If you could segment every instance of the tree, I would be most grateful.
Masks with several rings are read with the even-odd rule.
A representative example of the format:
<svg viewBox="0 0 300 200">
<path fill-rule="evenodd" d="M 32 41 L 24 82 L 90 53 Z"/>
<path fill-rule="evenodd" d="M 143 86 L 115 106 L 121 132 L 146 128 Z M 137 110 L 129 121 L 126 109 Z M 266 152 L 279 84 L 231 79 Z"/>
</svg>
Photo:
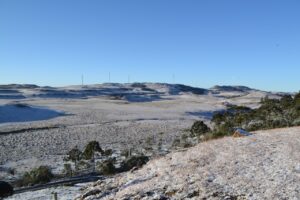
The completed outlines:
<svg viewBox="0 0 300 200">
<path fill-rule="evenodd" d="M 78 161 L 82 158 L 81 157 L 82 152 L 76 147 L 74 148 L 68 152 L 68 159 L 74 162 Z"/>
<path fill-rule="evenodd" d="M 99 152 L 102 153 L 104 152 L 101 147 L 100 148 L 99 142 L 95 141 L 90 141 L 92 142 L 89 142 L 85 148 L 85 149 L 82 155 L 84 159 L 89 160 L 93 158 L 95 152 Z"/>
</svg>

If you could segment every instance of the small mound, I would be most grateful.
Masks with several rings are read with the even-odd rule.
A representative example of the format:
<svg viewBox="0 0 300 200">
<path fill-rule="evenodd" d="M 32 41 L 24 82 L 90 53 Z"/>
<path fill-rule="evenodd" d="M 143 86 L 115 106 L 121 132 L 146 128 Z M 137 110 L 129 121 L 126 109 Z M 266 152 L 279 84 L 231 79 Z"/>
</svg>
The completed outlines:
<svg viewBox="0 0 300 200">
<path fill-rule="evenodd" d="M 63 114 L 64 113 L 53 110 L 45 108 L 39 107 L 35 107 L 25 104 L 19 103 L 15 103 L 17 104 L 9 104 L 0 106 L 0 123 L 5 123 L 22 122 L 37 121 L 42 120 L 46 120 L 57 117 L 63 115 Z"/>
</svg>

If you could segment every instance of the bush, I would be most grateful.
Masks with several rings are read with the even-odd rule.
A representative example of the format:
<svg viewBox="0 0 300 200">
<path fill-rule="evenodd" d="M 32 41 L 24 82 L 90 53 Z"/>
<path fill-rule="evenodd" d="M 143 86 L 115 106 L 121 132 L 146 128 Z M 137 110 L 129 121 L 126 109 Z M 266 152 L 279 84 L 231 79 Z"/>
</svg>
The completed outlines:
<svg viewBox="0 0 300 200">
<path fill-rule="evenodd" d="M 115 159 L 110 159 L 108 160 L 107 160 L 101 163 L 97 166 L 98 171 L 102 174 L 105 175 L 111 175 L 116 173 L 116 169 L 114 165 L 115 161 Z"/>
<path fill-rule="evenodd" d="M 92 141 L 90 142 L 89 142 L 87 146 L 86 146 L 84 151 L 82 155 L 83 158 L 87 160 L 89 160 L 93 158 L 95 152 L 98 152 L 103 153 L 103 151 L 100 146 L 98 142 L 96 141 Z"/>
<path fill-rule="evenodd" d="M 202 121 L 196 121 L 192 126 L 191 131 L 190 129 L 191 133 L 191 136 L 194 137 L 198 137 L 202 135 L 211 131 L 209 127 Z"/>
<path fill-rule="evenodd" d="M 54 176 L 51 171 L 47 166 L 41 166 L 39 167 L 34 169 L 29 172 L 26 172 L 23 177 L 21 183 L 24 186 L 30 186 L 38 184 L 47 183 L 51 181 L 51 180 Z"/>
<path fill-rule="evenodd" d="M 215 125 L 213 132 L 219 135 L 227 135 L 232 133 L 234 129 L 238 127 L 246 129 L 248 131 L 254 131 L 263 129 L 267 129 L 287 127 L 297 125 L 297 120 L 300 116 L 300 92 L 293 97 L 289 95 L 285 95 L 280 99 L 270 99 L 267 97 L 261 99 L 261 107 L 252 110 L 246 107 L 236 106 L 230 106 L 229 109 L 224 112 L 220 113 L 215 113 L 213 116 L 212 121 Z"/>
<path fill-rule="evenodd" d="M 82 152 L 76 147 L 74 148 L 68 152 L 68 159 L 66 160 L 70 160 L 74 162 L 78 161 L 82 158 L 81 157 Z"/>
<path fill-rule="evenodd" d="M 213 115 L 212 120 L 210 120 L 216 124 L 216 125 L 220 125 L 221 123 L 225 121 L 226 117 L 225 113 L 217 112 L 216 111 Z"/>
<path fill-rule="evenodd" d="M 129 158 L 122 162 L 121 167 L 121 171 L 128 171 L 135 167 L 141 168 L 139 167 L 141 167 L 149 161 L 149 158 L 147 156 L 141 155 L 139 156 L 133 156 Z"/>
</svg>

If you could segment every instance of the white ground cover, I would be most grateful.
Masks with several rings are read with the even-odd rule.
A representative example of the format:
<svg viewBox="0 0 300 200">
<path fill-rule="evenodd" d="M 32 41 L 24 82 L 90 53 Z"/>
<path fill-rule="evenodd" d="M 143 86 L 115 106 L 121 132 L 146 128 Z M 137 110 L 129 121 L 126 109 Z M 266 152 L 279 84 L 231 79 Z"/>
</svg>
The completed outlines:
<svg viewBox="0 0 300 200">
<path fill-rule="evenodd" d="M 133 147 L 141 147 L 149 136 L 158 140 L 159 133 L 163 133 L 163 142 L 166 147 L 171 145 L 175 137 L 187 133 L 189 129 L 195 120 L 205 120 L 208 124 L 213 112 L 224 109 L 227 103 L 257 107 L 261 97 L 268 95 L 278 96 L 270 93 L 254 90 L 243 92 L 214 91 L 214 93 L 208 91 L 202 95 L 197 95 L 187 91 L 181 92 L 176 85 L 147 83 L 144 88 L 134 87 L 129 84 L 114 84 L 92 85 L 83 87 L 79 86 L 72 86 L 60 88 L 42 88 L 36 87 L 26 88 L 18 87 L 10 89 L 0 89 L 0 133 L 5 132 L 6 134 L 0 134 L 0 179 L 14 178 L 3 169 L 11 168 L 16 170 L 16 176 L 35 167 L 42 165 L 49 165 L 55 173 L 61 172 L 63 164 L 63 158 L 69 150 L 76 146 L 82 149 L 89 141 L 97 140 L 103 148 L 123 149 Z M 28 104 L 29 108 L 10 106 L 17 103 Z M 25 98 L 14 98 L 14 95 L 20 95 Z M 11 131 L 18 131 L 15 133 L 7 134 Z M 45 127 L 49 129 L 38 129 Z"/>
</svg>

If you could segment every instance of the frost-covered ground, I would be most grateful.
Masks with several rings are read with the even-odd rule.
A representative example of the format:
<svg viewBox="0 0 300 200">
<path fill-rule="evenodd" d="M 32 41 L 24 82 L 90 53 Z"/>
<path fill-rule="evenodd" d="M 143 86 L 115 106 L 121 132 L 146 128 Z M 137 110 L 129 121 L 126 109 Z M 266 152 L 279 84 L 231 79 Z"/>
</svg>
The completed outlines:
<svg viewBox="0 0 300 200">
<path fill-rule="evenodd" d="M 154 159 L 137 171 L 120 174 L 114 177 L 103 180 L 93 183 L 77 185 L 72 187 L 59 187 L 14 195 L 7 200 L 15 200 L 19 199 L 26 200 L 50 200 L 52 196 L 52 192 L 57 192 L 59 199 L 66 199 L 83 198 L 84 200 L 105 199 L 109 200 L 130 199 L 152 200 L 157 199 L 192 199 L 196 200 L 201 199 L 245 199 L 254 200 L 269 199 L 280 200 L 285 199 L 298 200 L 300 196 L 300 127 L 277 129 L 257 132 L 253 135 L 248 137 L 238 138 L 228 137 L 198 144 L 198 145 L 189 149 L 171 153 L 163 157 Z"/>
<path fill-rule="evenodd" d="M 74 200 L 78 195 L 79 194 L 82 187 L 86 187 L 87 184 L 86 183 L 84 184 L 77 184 L 74 186 L 64 186 L 53 188 L 44 189 L 36 191 L 31 191 L 19 194 L 16 194 L 8 198 L 5 199 L 7 200 L 53 200 L 54 198 L 53 194 L 56 193 L 59 200 Z"/>
<path fill-rule="evenodd" d="M 198 144 L 198 145 L 185 151 L 171 153 L 161 158 L 152 160 L 140 170 L 122 174 L 113 178 L 99 181 L 91 185 L 82 193 L 81 198 L 87 200 L 102 199 L 110 200 L 127 199 L 131 200 L 136 199 L 148 200 L 161 199 L 231 199 L 247 199 L 254 200 L 269 199 L 280 200 L 285 199 L 298 200 L 300 196 L 300 127 L 295 128 L 277 129 L 265 131 L 260 131 L 251 136 L 240 138 L 228 137 Z"/>
<path fill-rule="evenodd" d="M 233 87 L 205 89 L 188 87 L 180 85 L 147 83 L 143 84 L 113 84 L 91 85 L 83 87 L 79 86 L 72 86 L 59 88 L 45 87 L 40 87 L 32 85 L 18 85 L 0 86 L 0 179 L 15 178 L 6 172 L 8 168 L 15 169 L 17 175 L 40 165 L 48 165 L 57 173 L 61 172 L 63 165 L 63 156 L 71 149 L 76 146 L 82 149 L 89 141 L 96 140 L 105 148 L 121 149 L 142 146 L 149 137 L 155 137 L 161 132 L 165 146 L 170 146 L 174 138 L 186 132 L 195 120 L 209 120 L 213 112 L 224 109 L 224 105 L 229 103 L 257 107 L 261 98 L 267 95 L 273 98 L 279 98 L 276 94 L 245 88 Z"/>
</svg>

